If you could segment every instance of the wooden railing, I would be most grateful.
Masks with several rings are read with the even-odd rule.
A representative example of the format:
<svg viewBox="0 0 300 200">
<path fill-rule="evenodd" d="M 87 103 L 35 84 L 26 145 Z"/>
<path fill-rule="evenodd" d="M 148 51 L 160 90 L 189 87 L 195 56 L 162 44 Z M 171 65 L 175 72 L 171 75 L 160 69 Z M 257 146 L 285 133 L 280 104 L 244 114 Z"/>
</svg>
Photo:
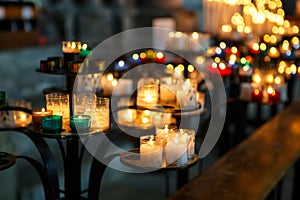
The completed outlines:
<svg viewBox="0 0 300 200">
<path fill-rule="evenodd" d="M 297 188 L 300 179 L 299 175 L 300 167 L 298 170 L 300 153 L 300 99 L 292 105 L 288 107 L 259 128 L 254 133 L 222 157 L 211 166 L 190 182 L 185 185 L 171 196 L 170 195 L 169 200 L 185 199 L 210 200 L 218 199 L 223 200 L 241 200 L 266 199 L 271 192 L 282 179 L 289 169 L 295 166 L 294 188 Z M 294 189 L 293 195 L 293 199 L 300 199 L 298 189 Z"/>
</svg>

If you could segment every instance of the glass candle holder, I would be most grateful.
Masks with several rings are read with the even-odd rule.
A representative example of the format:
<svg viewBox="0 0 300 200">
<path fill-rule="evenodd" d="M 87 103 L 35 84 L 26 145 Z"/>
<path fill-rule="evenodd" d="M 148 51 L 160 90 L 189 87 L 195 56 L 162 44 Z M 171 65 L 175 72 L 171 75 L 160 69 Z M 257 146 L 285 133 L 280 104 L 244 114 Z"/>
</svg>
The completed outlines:
<svg viewBox="0 0 300 200">
<path fill-rule="evenodd" d="M 148 108 L 155 106 L 157 106 L 156 105 L 158 101 L 158 81 L 154 79 L 149 78 L 147 79 L 140 79 L 138 82 L 137 101 L 137 105 L 140 106 Z"/>
<path fill-rule="evenodd" d="M 195 149 L 195 131 L 191 129 L 181 129 L 179 130 L 181 134 L 187 134 L 187 150 L 188 158 L 189 160 L 193 160 L 194 159 Z"/>
<path fill-rule="evenodd" d="M 33 110 L 32 113 L 32 122 L 34 127 L 36 128 L 40 128 L 41 126 L 41 118 L 44 116 L 49 116 L 53 114 L 53 111 L 51 110 L 46 110 L 43 108 L 40 110 Z"/>
<path fill-rule="evenodd" d="M 74 115 L 70 117 L 70 126 L 72 130 L 89 130 L 89 129 L 91 125 L 91 117 L 88 115 Z"/>
<path fill-rule="evenodd" d="M 79 61 L 80 59 L 80 55 L 81 45 L 82 47 L 81 42 L 77 41 L 63 41 L 62 44 L 62 49 L 64 57 L 64 67 L 67 68 L 69 62 L 72 61 Z"/>
<path fill-rule="evenodd" d="M 63 125 L 65 129 L 69 124 L 70 115 L 69 98 L 69 94 L 61 92 L 52 92 L 54 93 L 50 93 L 46 94 L 46 108 L 47 110 L 51 110 L 53 111 L 53 115 L 61 115 L 63 120 Z"/>
<path fill-rule="evenodd" d="M 43 116 L 41 119 L 41 126 L 44 131 L 53 132 L 57 132 L 62 130 L 62 116 L 58 115 L 52 115 L 48 116 Z"/>
<path fill-rule="evenodd" d="M 120 124 L 124 124 L 125 125 L 129 123 L 133 123 L 137 117 L 137 111 L 134 109 L 126 109 L 118 111 L 118 121 Z"/>
<path fill-rule="evenodd" d="M 183 166 L 187 165 L 188 161 L 187 146 L 187 134 L 183 134 L 179 132 L 175 133 L 177 134 L 168 134 L 167 140 L 166 142 L 165 149 L 166 165 L 169 166 Z"/>
<path fill-rule="evenodd" d="M 102 97 L 97 97 L 96 110 L 96 120 L 95 125 L 94 123 L 95 128 L 99 129 L 102 131 L 108 130 L 110 126 L 110 111 L 109 107 L 110 103 L 108 98 Z"/>
<path fill-rule="evenodd" d="M 171 77 L 164 77 L 160 79 L 160 102 L 168 104 L 175 104 L 176 100 L 176 93 L 175 95 L 176 89 L 176 80 Z"/>
<path fill-rule="evenodd" d="M 146 135 L 148 136 L 144 136 L 140 137 L 140 158 L 141 164 L 143 167 L 154 168 L 161 168 L 163 165 L 163 141 L 160 141 L 162 140 L 155 137 L 157 136 L 151 135 Z"/>
</svg>

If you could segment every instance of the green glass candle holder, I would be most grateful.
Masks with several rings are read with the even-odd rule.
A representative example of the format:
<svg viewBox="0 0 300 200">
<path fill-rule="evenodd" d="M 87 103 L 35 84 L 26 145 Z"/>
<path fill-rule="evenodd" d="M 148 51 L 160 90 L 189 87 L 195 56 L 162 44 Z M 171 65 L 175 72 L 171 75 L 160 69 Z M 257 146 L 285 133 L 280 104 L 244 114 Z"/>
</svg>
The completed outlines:
<svg viewBox="0 0 300 200">
<path fill-rule="evenodd" d="M 43 116 L 41 119 L 41 126 L 44 131 L 53 132 L 57 132 L 62 130 L 62 116 L 58 115 L 52 115 L 48 116 Z"/>
<path fill-rule="evenodd" d="M 91 124 L 91 116 L 87 115 L 74 115 L 70 117 L 70 126 L 73 131 L 80 130 L 88 130 L 90 128 Z"/>
</svg>

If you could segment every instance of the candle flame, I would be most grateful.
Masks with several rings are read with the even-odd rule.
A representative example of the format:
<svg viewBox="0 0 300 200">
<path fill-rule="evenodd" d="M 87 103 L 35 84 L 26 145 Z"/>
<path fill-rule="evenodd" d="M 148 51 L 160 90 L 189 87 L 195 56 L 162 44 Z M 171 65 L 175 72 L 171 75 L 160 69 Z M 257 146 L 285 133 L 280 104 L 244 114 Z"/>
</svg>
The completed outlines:
<svg viewBox="0 0 300 200">
<path fill-rule="evenodd" d="M 45 112 L 45 108 L 40 109 L 43 111 L 41 112 Z"/>
</svg>

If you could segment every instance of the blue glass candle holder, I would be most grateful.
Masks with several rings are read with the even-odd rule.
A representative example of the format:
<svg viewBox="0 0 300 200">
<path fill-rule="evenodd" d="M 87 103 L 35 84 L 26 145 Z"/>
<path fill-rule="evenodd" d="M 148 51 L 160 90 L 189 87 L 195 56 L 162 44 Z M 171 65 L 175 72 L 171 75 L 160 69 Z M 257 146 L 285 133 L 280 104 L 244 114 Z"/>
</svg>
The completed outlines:
<svg viewBox="0 0 300 200">
<path fill-rule="evenodd" d="M 62 116 L 58 115 L 52 115 L 48 116 L 43 116 L 41 119 L 41 126 L 44 131 L 53 132 L 57 132 L 62 130 Z"/>
<path fill-rule="evenodd" d="M 74 115 L 70 117 L 70 125 L 71 129 L 75 131 L 76 130 L 88 130 L 90 128 L 91 124 L 91 116 L 87 115 Z"/>
</svg>

